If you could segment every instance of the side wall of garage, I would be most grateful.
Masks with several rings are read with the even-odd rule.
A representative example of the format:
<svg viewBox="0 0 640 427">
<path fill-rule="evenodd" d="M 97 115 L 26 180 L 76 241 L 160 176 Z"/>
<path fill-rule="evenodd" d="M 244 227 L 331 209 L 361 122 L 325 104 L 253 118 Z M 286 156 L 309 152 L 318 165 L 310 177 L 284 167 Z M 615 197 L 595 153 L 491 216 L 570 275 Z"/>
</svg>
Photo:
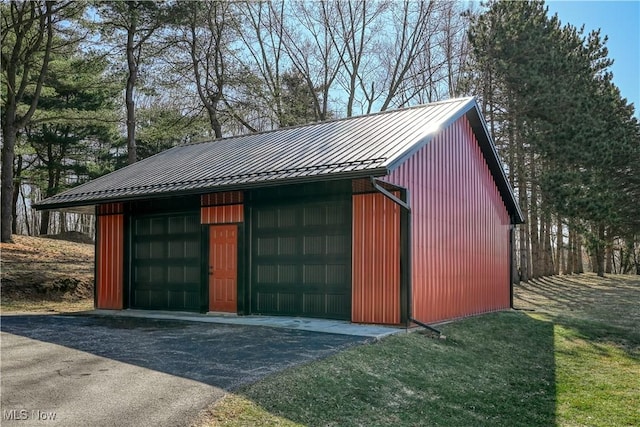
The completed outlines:
<svg viewBox="0 0 640 427">
<path fill-rule="evenodd" d="M 414 318 L 424 322 L 432 322 L 509 308 L 510 283 L 509 266 L 509 215 L 468 120 L 464 116 L 441 132 L 389 175 L 385 181 L 408 188 L 412 210 L 412 298 Z"/>
</svg>

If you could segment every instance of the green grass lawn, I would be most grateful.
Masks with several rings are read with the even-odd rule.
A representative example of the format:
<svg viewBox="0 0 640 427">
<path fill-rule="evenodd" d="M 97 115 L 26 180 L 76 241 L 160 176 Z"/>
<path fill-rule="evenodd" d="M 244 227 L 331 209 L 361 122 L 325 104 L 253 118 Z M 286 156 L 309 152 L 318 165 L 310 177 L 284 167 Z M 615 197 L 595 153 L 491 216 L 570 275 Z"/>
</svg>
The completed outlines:
<svg viewBox="0 0 640 427">
<path fill-rule="evenodd" d="M 398 425 L 461 426 L 640 426 L 640 278 L 629 276 L 602 279 L 589 275 L 546 279 L 526 284 L 516 289 L 516 306 L 534 311 L 500 312 L 458 321 L 440 326 L 447 339 L 441 340 L 422 333 L 401 334 L 367 345 L 357 347 L 326 359 L 286 371 L 239 390 L 207 410 L 201 419 L 203 425 L 239 426 L 265 425 L 380 426 Z"/>
</svg>

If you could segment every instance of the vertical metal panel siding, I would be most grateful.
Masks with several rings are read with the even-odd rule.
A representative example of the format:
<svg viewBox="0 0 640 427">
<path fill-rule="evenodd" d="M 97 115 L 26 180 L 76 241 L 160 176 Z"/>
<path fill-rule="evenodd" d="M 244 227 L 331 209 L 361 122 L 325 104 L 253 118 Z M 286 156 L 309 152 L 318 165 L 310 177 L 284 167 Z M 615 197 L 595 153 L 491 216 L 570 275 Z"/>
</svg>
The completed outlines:
<svg viewBox="0 0 640 427">
<path fill-rule="evenodd" d="M 207 194 L 202 196 L 201 199 L 202 206 L 226 205 L 239 204 L 243 202 L 243 191 L 231 191 L 229 192 L 223 192 Z"/>
<path fill-rule="evenodd" d="M 243 222 L 243 215 L 244 209 L 242 204 L 238 204 L 234 205 L 212 206 L 201 208 L 201 224 L 215 224 L 236 223 Z"/>
<path fill-rule="evenodd" d="M 96 269 L 97 273 L 96 281 L 97 291 L 97 309 L 122 309 L 123 305 L 124 231 L 124 214 L 98 215 L 98 232 L 97 247 L 98 253 L 97 260 L 98 264 Z M 98 208 L 98 212 L 112 212 L 121 211 L 123 206 L 107 206 Z"/>
<path fill-rule="evenodd" d="M 507 211 L 466 117 L 461 118 L 438 135 L 434 139 L 388 176 L 385 180 L 409 188 L 412 208 L 412 256 L 413 316 L 420 321 L 432 322 L 509 308 L 509 219 Z"/>
<path fill-rule="evenodd" d="M 111 203 L 107 204 L 99 205 L 97 210 L 99 215 L 122 214 L 124 211 L 124 204 L 122 203 Z"/>
<path fill-rule="evenodd" d="M 380 193 L 353 195 L 353 236 L 352 281 L 352 321 L 364 323 L 398 324 L 400 319 L 400 209 L 395 203 Z"/>
<path fill-rule="evenodd" d="M 243 195 L 242 191 L 235 191 L 231 192 L 225 192 L 208 194 L 201 197 L 201 224 L 215 224 L 236 223 L 243 222 L 244 218 Z"/>
</svg>

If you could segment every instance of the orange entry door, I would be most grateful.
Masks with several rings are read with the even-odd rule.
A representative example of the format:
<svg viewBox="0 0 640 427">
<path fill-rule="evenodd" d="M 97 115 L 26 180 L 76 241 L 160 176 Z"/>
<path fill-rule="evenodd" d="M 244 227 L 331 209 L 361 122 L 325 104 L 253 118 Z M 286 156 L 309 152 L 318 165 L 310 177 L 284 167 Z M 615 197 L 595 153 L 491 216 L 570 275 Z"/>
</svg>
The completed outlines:
<svg viewBox="0 0 640 427">
<path fill-rule="evenodd" d="M 209 311 L 237 313 L 237 237 L 238 233 L 236 225 L 215 225 L 210 227 L 209 280 Z"/>
</svg>

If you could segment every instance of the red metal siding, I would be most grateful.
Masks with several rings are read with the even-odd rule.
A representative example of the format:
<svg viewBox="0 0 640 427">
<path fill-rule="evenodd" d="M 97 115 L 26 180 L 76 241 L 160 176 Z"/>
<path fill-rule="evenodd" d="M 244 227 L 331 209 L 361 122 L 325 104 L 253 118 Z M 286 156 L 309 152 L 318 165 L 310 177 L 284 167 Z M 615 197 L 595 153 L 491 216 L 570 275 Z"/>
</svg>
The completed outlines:
<svg viewBox="0 0 640 427">
<path fill-rule="evenodd" d="M 243 205 L 239 204 L 240 205 L 228 205 L 204 207 L 201 208 L 201 224 L 219 224 L 243 222 Z"/>
<path fill-rule="evenodd" d="M 244 217 L 243 198 L 243 193 L 238 190 L 233 192 L 225 192 L 208 194 L 201 197 L 201 224 L 215 224 L 236 223 L 243 222 Z"/>
<path fill-rule="evenodd" d="M 98 215 L 97 257 L 96 276 L 97 297 L 96 306 L 101 309 L 123 309 L 123 284 L 124 214 Z M 98 208 L 98 212 L 108 212 L 121 211 L 122 207 L 108 206 Z"/>
<path fill-rule="evenodd" d="M 202 206 L 226 205 L 237 204 L 241 204 L 243 201 L 243 193 L 240 191 L 231 191 L 229 192 L 224 192 L 214 193 L 208 194 L 201 196 L 201 200 Z"/>
<path fill-rule="evenodd" d="M 509 308 L 509 219 L 507 211 L 466 117 L 463 117 L 446 129 L 389 175 L 385 180 L 408 188 L 412 207 L 412 261 L 413 317 L 424 322 L 432 322 Z"/>
<path fill-rule="evenodd" d="M 97 213 L 98 215 L 121 214 L 124 212 L 124 204 L 122 203 L 111 203 L 107 204 L 99 205 L 97 209 Z"/>
<path fill-rule="evenodd" d="M 400 319 L 400 209 L 395 203 L 379 193 L 353 195 L 353 248 L 352 271 L 352 321 L 364 323 L 398 324 Z"/>
</svg>

